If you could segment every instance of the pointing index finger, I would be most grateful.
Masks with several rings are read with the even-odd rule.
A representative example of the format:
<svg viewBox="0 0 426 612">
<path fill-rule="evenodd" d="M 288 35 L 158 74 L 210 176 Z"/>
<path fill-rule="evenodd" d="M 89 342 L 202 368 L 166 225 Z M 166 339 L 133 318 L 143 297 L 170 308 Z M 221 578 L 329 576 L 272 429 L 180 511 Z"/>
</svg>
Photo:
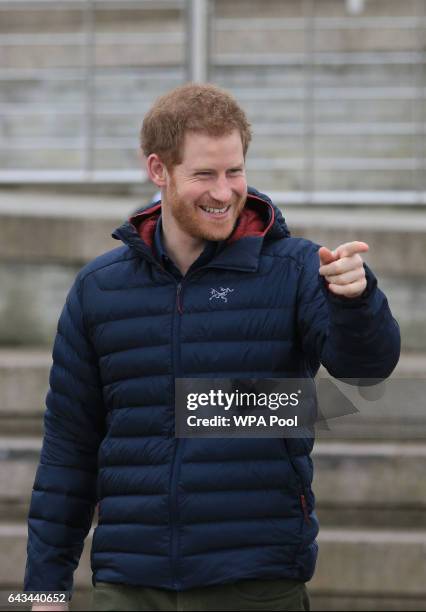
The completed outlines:
<svg viewBox="0 0 426 612">
<path fill-rule="evenodd" d="M 352 241 L 338 246 L 333 252 L 340 258 L 345 257 L 349 257 L 357 253 L 369 251 L 369 247 L 367 243 L 359 241 Z"/>
</svg>

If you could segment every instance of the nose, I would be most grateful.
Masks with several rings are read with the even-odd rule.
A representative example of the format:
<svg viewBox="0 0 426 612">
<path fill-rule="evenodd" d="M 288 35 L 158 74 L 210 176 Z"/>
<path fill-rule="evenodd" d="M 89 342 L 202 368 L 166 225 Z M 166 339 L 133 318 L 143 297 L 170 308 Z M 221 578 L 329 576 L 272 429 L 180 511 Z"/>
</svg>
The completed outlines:
<svg viewBox="0 0 426 612">
<path fill-rule="evenodd" d="M 225 203 L 231 199 L 232 195 L 232 190 L 228 180 L 226 177 L 219 177 L 210 191 L 210 196 L 217 201 Z"/>
</svg>

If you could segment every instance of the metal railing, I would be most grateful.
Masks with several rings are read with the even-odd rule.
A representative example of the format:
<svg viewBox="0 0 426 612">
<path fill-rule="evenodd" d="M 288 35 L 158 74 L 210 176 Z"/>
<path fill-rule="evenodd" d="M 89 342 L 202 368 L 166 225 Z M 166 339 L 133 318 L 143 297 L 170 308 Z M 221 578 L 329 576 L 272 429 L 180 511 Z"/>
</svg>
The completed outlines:
<svg viewBox="0 0 426 612">
<path fill-rule="evenodd" d="M 280 203 L 409 205 L 426 204 L 426 0 L 418 0 L 405 7 L 409 15 L 366 15 L 362 12 L 343 16 L 323 15 L 321 3 L 315 0 L 301 0 L 299 15 L 280 19 L 262 16 L 239 18 L 217 14 L 213 16 L 212 27 L 220 41 L 227 34 L 243 33 L 247 36 L 263 33 L 263 41 L 282 32 L 282 39 L 291 35 L 302 43 L 290 49 L 271 48 L 266 43 L 263 49 L 221 49 L 212 45 L 209 78 L 226 84 L 226 73 L 235 70 L 257 73 L 270 71 L 272 76 L 297 73 L 301 75 L 295 84 L 289 79 L 277 78 L 277 84 L 256 90 L 238 85 L 238 97 L 243 101 L 256 99 L 267 108 L 280 102 L 284 105 L 300 103 L 301 115 L 279 123 L 270 121 L 266 109 L 263 118 L 259 117 L 254 127 L 257 136 L 282 137 L 300 137 L 304 157 L 275 155 L 273 159 L 253 159 L 251 168 L 281 169 L 285 175 L 291 169 L 299 172 L 301 188 L 297 190 L 272 190 L 275 200 Z M 404 187 L 362 189 L 363 173 L 390 177 L 404 175 Z M 365 32 L 390 33 L 395 39 L 395 48 L 363 49 L 362 38 Z M 377 117 L 358 117 L 350 110 L 332 120 L 323 111 L 329 105 L 341 110 L 346 104 L 376 110 Z M 352 33 L 349 46 L 356 47 L 349 50 L 344 47 L 333 50 L 326 37 L 343 30 L 342 40 Z M 343 189 L 332 185 L 341 173 L 358 178 L 360 187 Z M 339 157 L 318 149 L 317 143 L 328 139 L 341 143 Z M 383 75 L 392 70 L 398 75 L 404 74 L 405 82 L 401 83 L 391 75 L 378 82 L 364 77 L 368 72 Z M 358 78 L 349 83 L 339 83 L 345 71 L 349 74 L 356 73 Z M 365 154 L 361 156 L 354 142 L 365 137 Z M 367 151 L 368 141 L 381 151 L 374 155 Z M 329 175 L 328 190 L 321 186 L 324 171 Z M 408 41 L 407 48 L 398 48 L 398 36 Z M 357 30 L 360 38 L 359 49 L 354 44 L 354 34 Z M 393 137 L 394 144 L 386 150 L 386 142 Z M 321 76 L 325 74 L 335 75 L 328 82 Z M 367 40 L 371 47 L 371 35 Z"/>
<path fill-rule="evenodd" d="M 111 121 L 130 114 L 127 105 L 120 100 L 105 107 L 100 106 L 100 92 L 107 83 L 116 82 L 116 88 L 124 88 L 138 77 L 137 70 L 144 72 L 141 80 L 149 83 L 166 80 L 167 88 L 191 79 L 188 52 L 182 53 L 183 59 L 176 58 L 166 65 L 166 76 L 154 59 L 141 67 L 136 64 L 125 67 L 103 66 L 96 57 L 97 52 L 103 45 L 114 49 L 119 58 L 121 48 L 130 46 L 161 47 L 172 43 L 188 48 L 187 28 L 176 31 L 125 32 L 121 31 L 99 32 L 96 26 L 97 11 L 142 11 L 151 12 L 174 11 L 181 14 L 180 20 L 183 25 L 187 22 L 188 3 L 184 0 L 18 0 L 10 1 L 0 0 L 0 17 L 8 11 L 64 12 L 69 10 L 80 19 L 80 30 L 72 32 L 26 33 L 0 33 L 0 50 L 13 49 L 68 48 L 67 65 L 52 66 L 10 67 L 0 66 L 0 83 L 4 93 L 14 83 L 50 83 L 60 88 L 73 83 L 81 94 L 71 102 L 42 100 L 38 102 L 31 99 L 21 102 L 0 102 L 0 125 L 15 117 L 25 118 L 46 117 L 75 118 L 80 135 L 19 136 L 9 135 L 5 126 L 0 143 L 0 151 L 9 153 L 38 151 L 47 152 L 74 152 L 80 154 L 78 164 L 73 160 L 72 167 L 49 168 L 47 163 L 40 168 L 11 167 L 0 169 L 0 183 L 6 183 L 140 182 L 147 179 L 145 173 L 137 168 L 137 132 L 133 139 L 98 135 L 96 127 L 96 118 L 110 115 Z M 97 153 L 107 150 L 123 150 L 134 149 L 134 162 L 125 167 L 100 167 L 96 161 Z M 79 61 L 72 64 L 74 51 Z M 136 113 L 136 101 L 132 112 Z M 151 103 L 151 96 L 145 103 Z"/>
<path fill-rule="evenodd" d="M 426 0 L 416 0 L 407 15 L 322 15 L 319 0 L 300 0 L 300 15 L 277 17 L 225 14 L 216 0 L 0 0 L 0 23 L 2 13 L 66 11 L 81 17 L 77 31 L 54 32 L 0 31 L 0 51 L 10 60 L 18 56 L 17 65 L 0 64 L 0 123 L 3 127 L 0 148 L 0 183 L 67 182 L 109 182 L 138 183 L 146 179 L 137 161 L 137 133 L 130 129 L 142 116 L 156 94 L 187 80 L 210 80 L 231 89 L 252 114 L 255 138 L 292 137 L 301 141 L 300 151 L 291 155 L 257 153 L 255 147 L 248 160 L 249 172 L 268 174 L 272 171 L 298 175 L 298 189 L 271 188 L 278 202 L 396 204 L 425 204 L 426 193 Z M 358 32 L 395 32 L 395 36 L 410 33 L 410 48 L 327 50 L 318 41 L 323 32 L 352 34 Z M 255 41 L 260 32 L 269 36 L 299 34 L 303 44 L 286 51 L 265 47 L 255 52 L 248 46 L 218 48 L 218 41 L 251 34 Z M 374 188 L 343 188 L 333 187 L 333 177 L 342 173 L 358 177 L 374 172 L 389 176 L 405 172 L 403 188 Z M 322 82 L 322 75 L 393 71 L 405 77 L 401 85 L 385 75 L 380 83 L 368 79 L 339 84 L 338 79 Z M 157 15 L 150 27 L 114 30 L 114 15 L 116 11 L 140 11 L 148 16 L 141 24 Z M 56 50 L 57 60 L 40 65 L 26 60 L 24 50 L 35 54 L 42 48 Z M 346 103 L 383 112 L 384 118 L 359 118 L 341 110 Z M 376 155 L 352 154 L 352 143 L 361 137 L 382 148 Z M 57 133 L 51 126 L 42 134 L 31 135 L 32 123 L 50 123 L 55 119 L 60 126 L 70 123 L 67 133 Z M 271 116 L 268 110 L 273 105 L 302 110 L 299 118 Z M 259 86 L 260 77 L 280 70 L 298 77 L 275 83 L 267 80 Z M 346 148 L 343 155 L 317 151 L 319 140 L 333 139 L 333 146 Z M 405 139 L 399 155 L 385 150 L 388 138 Z M 49 102 L 36 96 L 40 83 L 53 95 Z M 324 109 L 334 105 L 342 115 L 324 119 Z M 39 151 L 48 158 L 43 165 L 30 164 Z M 109 15 L 108 27 L 102 30 L 98 22 L 100 13 Z M 6 92 L 19 90 L 22 85 L 26 93 L 18 101 Z M 330 176 L 328 189 L 317 183 L 325 171 Z M 130 96 L 107 97 L 106 92 L 128 91 Z M 120 122 L 129 126 L 129 130 L 115 130 Z M 227 77 L 235 73 L 245 82 Z M 61 154 L 65 162 L 59 168 L 57 162 Z M 31 160 L 20 166 L 20 157 Z M 68 98 L 59 94 L 69 90 Z M 104 62 L 103 51 L 110 60 Z"/>
</svg>

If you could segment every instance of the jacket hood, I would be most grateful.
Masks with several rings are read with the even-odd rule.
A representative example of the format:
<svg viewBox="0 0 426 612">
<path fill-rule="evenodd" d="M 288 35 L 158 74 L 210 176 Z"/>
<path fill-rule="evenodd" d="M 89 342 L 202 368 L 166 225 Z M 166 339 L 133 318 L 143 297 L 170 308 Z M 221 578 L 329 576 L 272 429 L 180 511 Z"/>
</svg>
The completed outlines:
<svg viewBox="0 0 426 612">
<path fill-rule="evenodd" d="M 245 206 L 240 215 L 236 227 L 227 242 L 231 244 L 248 237 L 256 238 L 277 239 L 289 237 L 290 233 L 279 208 L 274 205 L 268 196 L 258 191 L 254 187 L 249 187 Z M 112 233 L 112 237 L 134 247 L 139 243 L 139 251 L 142 243 L 145 250 L 152 251 L 156 225 L 161 213 L 161 201 L 157 201 L 136 210 L 129 219 Z"/>
</svg>

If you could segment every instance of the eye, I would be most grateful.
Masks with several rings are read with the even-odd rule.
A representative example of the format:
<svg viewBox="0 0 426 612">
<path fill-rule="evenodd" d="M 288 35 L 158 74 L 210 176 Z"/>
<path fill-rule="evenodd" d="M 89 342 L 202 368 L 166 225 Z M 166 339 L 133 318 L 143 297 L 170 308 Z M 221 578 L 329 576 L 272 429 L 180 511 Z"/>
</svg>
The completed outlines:
<svg viewBox="0 0 426 612">
<path fill-rule="evenodd" d="M 211 173 L 207 171 L 201 171 L 203 172 L 198 172 L 197 171 L 196 176 L 210 176 L 211 174 Z"/>
</svg>

